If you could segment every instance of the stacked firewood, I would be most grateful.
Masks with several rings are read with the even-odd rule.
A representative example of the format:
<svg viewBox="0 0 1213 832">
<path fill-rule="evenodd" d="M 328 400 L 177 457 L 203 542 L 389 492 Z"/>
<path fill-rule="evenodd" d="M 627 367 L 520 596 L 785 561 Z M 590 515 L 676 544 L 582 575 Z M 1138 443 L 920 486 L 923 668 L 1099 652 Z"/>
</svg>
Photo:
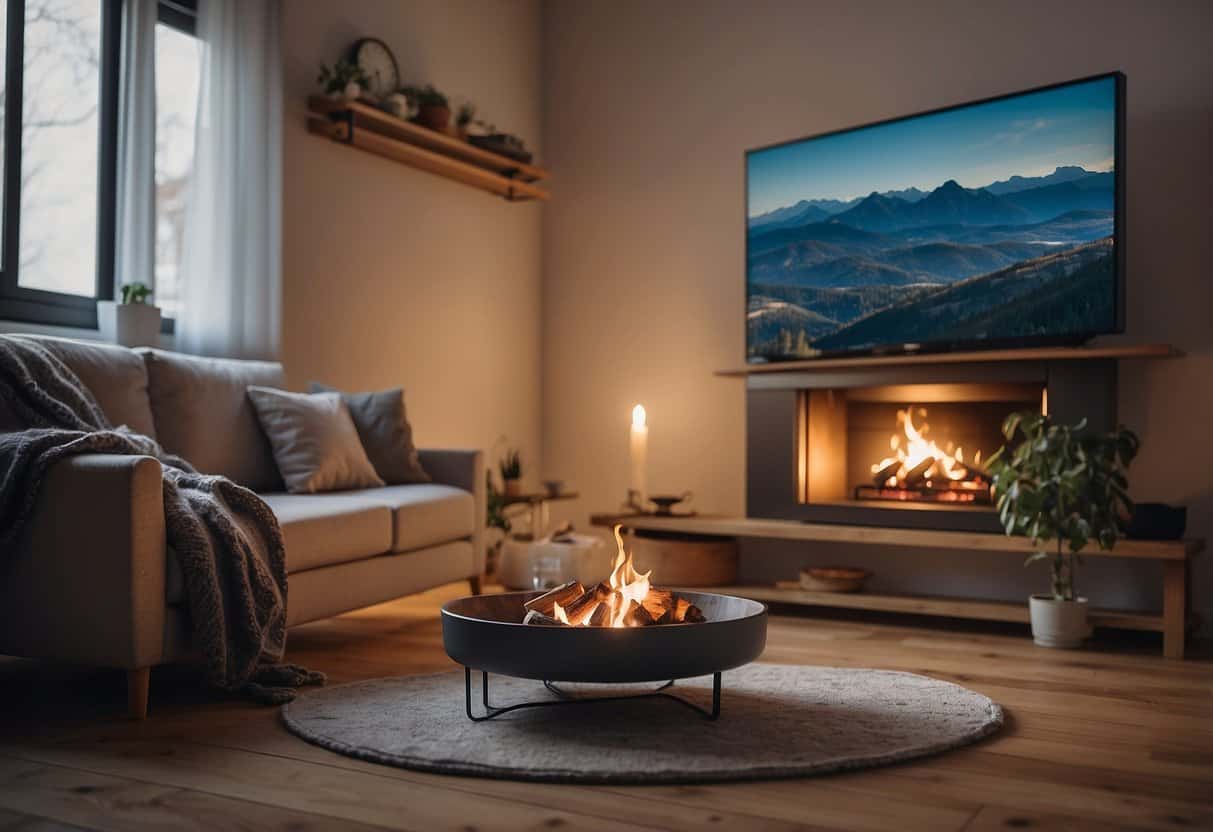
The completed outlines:
<svg viewBox="0 0 1213 832">
<path fill-rule="evenodd" d="M 626 598 L 623 592 L 611 588 L 607 582 L 601 582 L 587 589 L 578 581 L 571 581 L 525 603 L 526 615 L 522 623 L 537 625 L 632 627 L 655 625 L 705 622 L 706 618 L 698 607 L 671 591 L 649 587 L 642 599 Z"/>
</svg>

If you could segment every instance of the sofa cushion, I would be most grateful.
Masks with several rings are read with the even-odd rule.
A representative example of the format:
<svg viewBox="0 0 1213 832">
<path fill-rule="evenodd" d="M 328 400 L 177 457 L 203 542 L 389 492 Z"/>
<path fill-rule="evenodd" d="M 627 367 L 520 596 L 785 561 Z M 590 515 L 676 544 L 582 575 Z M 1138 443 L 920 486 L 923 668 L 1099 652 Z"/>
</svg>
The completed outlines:
<svg viewBox="0 0 1213 832">
<path fill-rule="evenodd" d="M 456 487 L 433 483 L 398 485 L 343 493 L 343 496 L 356 496 L 390 508 L 393 514 L 392 552 L 404 552 L 468 537 L 473 534 L 476 524 L 475 502 L 472 494 Z"/>
<path fill-rule="evenodd" d="M 432 480 L 420 463 L 417 449 L 414 444 L 412 429 L 407 417 L 403 388 L 398 388 L 377 392 L 345 393 L 312 381 L 309 387 L 312 393 L 334 392 L 340 394 L 348 407 L 360 440 L 379 477 L 389 484 L 427 483 Z"/>
<path fill-rule="evenodd" d="M 384 485 L 364 450 L 346 404 L 338 393 L 303 394 L 250 385 L 248 392 L 263 428 L 272 445 L 275 461 L 290 493 L 315 493 Z"/>
<path fill-rule="evenodd" d="M 349 494 L 297 494 L 275 493 L 261 495 L 277 517 L 283 531 L 288 575 L 317 567 L 349 562 L 390 552 L 392 543 L 392 514 L 390 508 L 381 502 Z"/>
<path fill-rule="evenodd" d="M 181 456 L 203 473 L 224 475 L 240 484 L 257 491 L 281 491 L 283 486 L 270 446 L 246 392 L 249 385 L 281 387 L 286 383 L 281 363 L 204 358 L 157 350 L 140 349 L 147 371 L 151 408 L 158 440 L 167 451 Z"/>
<path fill-rule="evenodd" d="M 56 337 L 24 335 L 20 337 L 38 341 L 71 369 L 91 392 L 107 418 L 114 426 L 125 425 L 137 433 L 156 438 L 154 421 L 149 399 L 148 375 L 142 357 L 130 349 L 106 343 L 79 341 Z"/>
</svg>

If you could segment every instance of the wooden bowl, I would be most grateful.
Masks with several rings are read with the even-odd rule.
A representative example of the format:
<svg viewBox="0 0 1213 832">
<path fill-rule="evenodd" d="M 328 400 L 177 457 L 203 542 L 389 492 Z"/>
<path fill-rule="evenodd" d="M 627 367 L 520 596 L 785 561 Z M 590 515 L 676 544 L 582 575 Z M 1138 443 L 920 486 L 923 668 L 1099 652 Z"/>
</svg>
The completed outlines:
<svg viewBox="0 0 1213 832">
<path fill-rule="evenodd" d="M 809 591 L 826 592 L 857 592 L 861 590 L 867 579 L 871 574 L 868 570 L 851 567 L 810 567 L 802 570 L 800 574 L 800 583 L 802 588 Z"/>
</svg>

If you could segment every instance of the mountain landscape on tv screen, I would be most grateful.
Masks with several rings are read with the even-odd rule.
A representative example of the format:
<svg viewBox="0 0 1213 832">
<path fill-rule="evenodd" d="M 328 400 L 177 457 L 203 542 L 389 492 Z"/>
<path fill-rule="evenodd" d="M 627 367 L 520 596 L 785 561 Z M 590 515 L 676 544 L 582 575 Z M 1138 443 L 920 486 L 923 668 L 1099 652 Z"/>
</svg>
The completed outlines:
<svg viewBox="0 0 1213 832">
<path fill-rule="evenodd" d="M 1013 175 L 978 188 L 965 188 L 950 178 L 928 191 L 915 188 L 877 192 L 851 200 L 806 199 L 750 217 L 747 228 L 748 350 L 750 360 L 778 360 L 907 343 L 950 342 L 1098 332 L 1109 329 L 1114 321 L 1115 271 L 1114 246 L 1115 174 L 1068 164 L 1042 176 Z"/>
</svg>

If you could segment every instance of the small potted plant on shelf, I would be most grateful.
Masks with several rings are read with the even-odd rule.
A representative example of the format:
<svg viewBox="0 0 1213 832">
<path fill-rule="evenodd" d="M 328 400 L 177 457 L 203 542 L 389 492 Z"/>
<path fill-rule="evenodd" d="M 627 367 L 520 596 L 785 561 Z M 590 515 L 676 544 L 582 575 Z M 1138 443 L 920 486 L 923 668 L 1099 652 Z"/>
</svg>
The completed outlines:
<svg viewBox="0 0 1213 832">
<path fill-rule="evenodd" d="M 363 92 L 369 88 L 369 79 L 364 70 L 355 63 L 344 60 L 338 60 L 332 67 L 322 64 L 317 78 L 317 82 L 325 94 L 334 99 L 341 99 L 356 100 L 362 96 Z"/>
<path fill-rule="evenodd" d="M 1051 561 L 1051 594 L 1030 596 L 1031 624 L 1034 642 L 1045 647 L 1078 648 L 1089 633 L 1086 599 L 1077 594 L 1074 581 L 1079 554 L 1092 540 L 1102 549 L 1113 549 L 1133 508 L 1127 493 L 1126 472 L 1139 447 L 1138 437 L 1123 426 L 1108 434 L 1087 434 L 1085 419 L 1073 426 L 1053 424 L 1047 415 L 1025 412 L 1008 415 L 1001 428 L 1008 442 L 1021 438 L 1012 451 L 1004 445 L 987 463 L 1000 520 L 1007 534 L 1028 536 L 1039 549 L 1027 558 L 1025 565 L 1042 560 Z"/>
<path fill-rule="evenodd" d="M 522 466 L 520 452 L 516 449 L 508 449 L 499 463 L 499 470 L 503 483 L 503 491 L 506 496 L 518 496 L 521 492 L 521 486 Z"/>
<path fill-rule="evenodd" d="M 120 301 L 101 300 L 97 302 L 98 326 L 102 339 L 128 347 L 157 345 L 159 337 L 161 318 L 160 309 L 148 303 L 153 291 L 142 282 L 131 282 L 120 287 Z"/>
<path fill-rule="evenodd" d="M 405 87 L 401 91 L 412 103 L 417 112 L 416 120 L 419 124 L 433 130 L 441 132 L 446 131 L 450 121 L 451 113 L 447 97 L 430 84 L 424 87 Z"/>
<path fill-rule="evenodd" d="M 469 131 L 474 122 L 476 110 L 475 106 L 469 102 L 467 102 L 461 105 L 457 113 L 455 123 L 457 136 L 465 141 L 468 139 Z"/>
</svg>

